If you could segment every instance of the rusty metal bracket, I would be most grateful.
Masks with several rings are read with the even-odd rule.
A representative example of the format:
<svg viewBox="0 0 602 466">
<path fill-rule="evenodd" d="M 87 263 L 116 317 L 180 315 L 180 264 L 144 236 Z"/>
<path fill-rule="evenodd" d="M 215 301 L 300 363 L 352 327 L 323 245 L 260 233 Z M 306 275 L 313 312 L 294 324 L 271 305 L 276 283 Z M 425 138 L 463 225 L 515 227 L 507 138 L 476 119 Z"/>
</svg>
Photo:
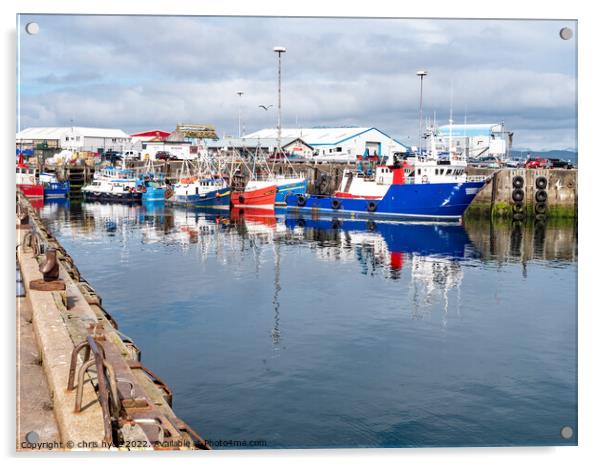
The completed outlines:
<svg viewBox="0 0 602 466">
<path fill-rule="evenodd" d="M 202 437 L 195 431 L 186 423 L 177 417 L 175 426 L 182 432 L 184 432 L 190 436 L 198 449 L 205 450 L 210 450 L 212 449 Z"/>
<path fill-rule="evenodd" d="M 140 361 L 128 361 L 129 367 L 132 369 L 139 369 L 146 373 L 150 378 L 153 383 L 158 386 L 163 390 L 165 394 L 164 398 L 167 403 L 171 408 L 173 400 L 173 393 L 169 386 L 153 372 L 142 364 Z"/>
<path fill-rule="evenodd" d="M 81 407 L 83 395 L 84 376 L 94 365 L 96 369 L 96 381 L 100 405 L 102 410 L 105 435 L 104 441 L 113 445 L 112 415 L 118 419 L 121 408 L 115 373 L 111 364 L 105 359 L 106 354 L 100 340 L 104 340 L 103 326 L 96 324 L 89 327 L 90 334 L 85 341 L 76 346 L 72 352 L 67 390 L 73 390 L 78 356 L 82 350 L 85 350 L 84 358 L 78 373 L 78 382 L 74 409 L 76 413 L 81 411 Z"/>
<path fill-rule="evenodd" d="M 27 247 L 32 249 L 34 253 L 34 256 L 38 256 L 42 254 L 45 248 L 45 243 L 42 237 L 38 231 L 33 229 L 26 233 L 21 243 L 20 244 L 23 248 Z"/>
</svg>

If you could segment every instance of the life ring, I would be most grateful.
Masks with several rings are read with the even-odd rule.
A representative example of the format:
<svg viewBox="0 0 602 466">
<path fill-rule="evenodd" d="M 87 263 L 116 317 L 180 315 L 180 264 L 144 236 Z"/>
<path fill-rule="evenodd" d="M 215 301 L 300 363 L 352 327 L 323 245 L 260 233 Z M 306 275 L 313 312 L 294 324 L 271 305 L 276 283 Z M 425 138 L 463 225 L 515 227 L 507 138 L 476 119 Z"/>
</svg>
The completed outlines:
<svg viewBox="0 0 602 466">
<path fill-rule="evenodd" d="M 522 202 L 524 198 L 524 191 L 522 190 L 514 190 L 512 194 L 512 198 L 514 202 Z"/>
<path fill-rule="evenodd" d="M 512 186 L 516 189 L 522 189 L 524 186 L 524 178 L 521 176 L 515 176 L 512 181 Z"/>
<path fill-rule="evenodd" d="M 333 209 L 338 210 L 341 206 L 341 202 L 337 199 L 333 199 L 331 203 L 332 210 Z"/>
<path fill-rule="evenodd" d="M 422 183 L 427 183 L 428 181 L 428 179 L 427 175 L 423 175 L 422 178 Z"/>
<path fill-rule="evenodd" d="M 535 184 L 537 189 L 542 190 L 546 189 L 547 185 L 547 180 L 545 177 L 541 176 L 537 178 L 536 179 Z"/>
<path fill-rule="evenodd" d="M 377 203 L 373 201 L 369 201 L 367 205 L 367 210 L 370 212 L 375 212 L 377 209 Z"/>
<path fill-rule="evenodd" d="M 301 207 L 305 206 L 307 201 L 305 197 L 306 196 L 300 195 L 297 198 L 297 205 Z"/>
<path fill-rule="evenodd" d="M 535 195 L 535 198 L 537 202 L 544 203 L 547 201 L 547 192 L 542 190 L 538 190 Z"/>
</svg>

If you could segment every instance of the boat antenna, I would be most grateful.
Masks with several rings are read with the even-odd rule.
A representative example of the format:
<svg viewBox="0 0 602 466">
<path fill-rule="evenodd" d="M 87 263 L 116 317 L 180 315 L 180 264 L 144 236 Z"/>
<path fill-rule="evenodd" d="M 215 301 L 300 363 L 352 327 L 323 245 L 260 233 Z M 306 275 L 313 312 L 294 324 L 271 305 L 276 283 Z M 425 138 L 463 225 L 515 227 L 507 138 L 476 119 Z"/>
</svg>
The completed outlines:
<svg viewBox="0 0 602 466">
<path fill-rule="evenodd" d="M 452 153 L 452 137 L 453 115 L 453 82 L 452 82 L 450 90 L 450 97 L 449 128 L 449 157 L 451 161 Z"/>
</svg>

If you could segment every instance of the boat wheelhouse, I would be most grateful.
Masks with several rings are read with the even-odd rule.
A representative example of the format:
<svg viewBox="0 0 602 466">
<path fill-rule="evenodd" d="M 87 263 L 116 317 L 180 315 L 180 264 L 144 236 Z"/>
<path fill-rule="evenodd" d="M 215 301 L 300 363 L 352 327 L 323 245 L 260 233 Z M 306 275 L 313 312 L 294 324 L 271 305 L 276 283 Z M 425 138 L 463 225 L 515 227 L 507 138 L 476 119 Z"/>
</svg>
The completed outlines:
<svg viewBox="0 0 602 466">
<path fill-rule="evenodd" d="M 23 193 L 27 198 L 44 198 L 44 188 L 37 178 L 37 170 L 24 163 L 22 154 L 19 154 L 19 158 L 16 167 L 16 185 Z"/>
</svg>

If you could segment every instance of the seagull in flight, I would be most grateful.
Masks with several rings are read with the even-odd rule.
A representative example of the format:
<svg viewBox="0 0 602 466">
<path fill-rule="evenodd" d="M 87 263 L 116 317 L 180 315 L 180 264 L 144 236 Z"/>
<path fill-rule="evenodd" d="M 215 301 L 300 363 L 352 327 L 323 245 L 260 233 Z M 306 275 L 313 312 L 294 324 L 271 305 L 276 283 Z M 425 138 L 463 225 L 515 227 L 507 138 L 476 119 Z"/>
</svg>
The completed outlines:
<svg viewBox="0 0 602 466">
<path fill-rule="evenodd" d="M 266 111 L 271 107 L 274 105 L 267 105 L 269 106 L 261 105 L 257 106 L 261 108 L 262 108 Z"/>
</svg>

